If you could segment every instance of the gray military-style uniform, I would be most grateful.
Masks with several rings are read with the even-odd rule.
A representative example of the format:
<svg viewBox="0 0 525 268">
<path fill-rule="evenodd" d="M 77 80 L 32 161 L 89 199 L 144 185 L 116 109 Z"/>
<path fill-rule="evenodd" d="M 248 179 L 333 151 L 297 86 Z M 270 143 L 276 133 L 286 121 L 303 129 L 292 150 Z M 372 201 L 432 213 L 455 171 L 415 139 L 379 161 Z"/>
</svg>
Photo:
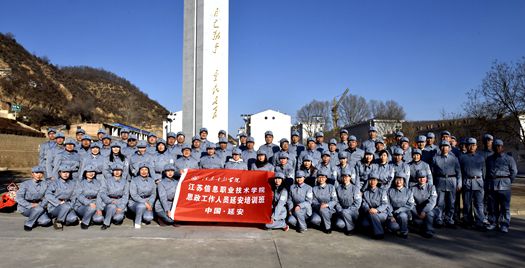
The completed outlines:
<svg viewBox="0 0 525 268">
<path fill-rule="evenodd" d="M 359 209 L 361 206 L 362 200 L 361 193 L 359 187 L 351 183 L 347 185 L 341 184 L 336 188 L 338 202 L 335 208 L 337 213 L 337 219 L 336 224 L 339 228 L 348 232 L 354 230 L 359 214 Z"/>
<path fill-rule="evenodd" d="M 288 199 L 288 193 L 287 189 L 283 186 L 273 189 L 272 213 L 271 220 L 272 218 L 272 223 L 266 224 L 266 228 L 271 229 L 285 228 L 286 224 L 285 220 L 288 215 L 288 212 L 286 206 Z"/>
<path fill-rule="evenodd" d="M 428 184 L 433 184 L 433 178 L 430 166 L 425 162 L 421 160 L 417 162 L 413 161 L 412 161 L 408 164 L 410 169 L 409 188 L 418 184 L 418 179 L 415 174 L 419 171 L 424 171 L 427 176 Z"/>
<path fill-rule="evenodd" d="M 426 183 L 422 185 L 415 185 L 410 188 L 412 192 L 414 199 L 415 205 L 412 210 L 412 217 L 415 224 L 423 227 L 423 232 L 427 234 L 433 235 L 434 233 L 433 225 L 435 217 L 439 214 L 439 210 L 436 206 L 437 202 L 437 193 L 434 187 L 436 186 Z M 426 216 L 424 219 L 420 219 L 418 215 L 425 211 Z"/>
<path fill-rule="evenodd" d="M 155 211 L 156 215 L 166 223 L 173 224 L 175 221 L 166 215 L 166 211 L 171 211 L 176 191 L 179 181 L 173 178 L 163 177 L 157 187 L 158 193 L 158 198 L 155 204 Z"/>
<path fill-rule="evenodd" d="M 98 194 L 102 186 L 102 182 L 95 177 L 91 181 L 84 177 L 76 184 L 74 193 L 75 199 L 74 208 L 76 212 L 81 218 L 82 223 L 85 225 L 89 225 L 92 221 L 98 224 L 103 223 L 104 217 L 101 215 L 96 214 L 97 210 L 103 211 L 100 207 L 93 208 L 89 205 L 93 204 L 97 205 L 97 200 Z"/>
<path fill-rule="evenodd" d="M 370 228 L 376 237 L 380 237 L 384 235 L 384 230 L 382 225 L 386 220 L 390 212 L 390 206 L 388 202 L 387 191 L 388 190 L 377 187 L 374 188 L 368 187 L 363 194 L 362 198 L 361 213 L 363 215 L 362 222 L 362 226 L 365 228 Z M 370 214 L 369 209 L 374 208 L 379 212 L 376 214 Z"/>
<path fill-rule="evenodd" d="M 472 154 L 470 153 L 462 154 L 459 159 L 463 181 L 462 186 L 463 208 L 464 222 L 471 225 L 475 223 L 479 227 L 483 226 L 483 222 L 486 220 L 485 217 L 483 200 L 484 198 L 484 190 L 485 168 L 486 166 L 484 156 L 477 152 Z"/>
<path fill-rule="evenodd" d="M 20 184 L 19 189 L 17 192 L 16 199 L 15 199 L 18 204 L 17 209 L 23 216 L 28 217 L 25 222 L 24 225 L 31 228 L 37 223 L 41 226 L 45 226 L 51 223 L 51 221 L 47 214 L 45 209 L 47 205 L 48 200 L 44 198 L 48 186 L 46 181 L 42 180 L 38 181 L 34 179 L 29 179 Z M 37 204 L 34 208 L 32 204 Z"/>
<path fill-rule="evenodd" d="M 103 224 L 109 227 L 112 222 L 121 223 L 125 217 L 125 213 L 127 206 L 129 198 L 129 181 L 123 176 L 119 179 L 111 175 L 105 178 L 105 182 L 103 183 L 98 195 L 97 200 L 97 205 L 98 209 L 104 210 L 105 215 L 104 216 Z M 117 209 L 121 210 L 117 214 Z"/>
<path fill-rule="evenodd" d="M 380 187 L 384 189 L 389 189 L 392 184 L 392 182 L 394 178 L 395 170 L 393 166 L 387 163 L 388 164 L 383 164 L 377 163 L 376 165 L 372 166 L 372 171 L 370 172 L 378 175 L 378 187 Z"/>
<path fill-rule="evenodd" d="M 401 188 L 393 187 L 388 190 L 389 203 L 391 207 L 391 211 L 390 216 L 394 218 L 396 221 L 388 220 L 388 228 L 393 232 L 399 231 L 403 235 L 408 235 L 408 222 L 411 216 L 411 211 L 414 207 L 414 200 L 413 195 L 410 189 L 404 186 Z"/>
<path fill-rule="evenodd" d="M 307 227 L 306 223 L 306 219 L 312 215 L 312 202 L 313 196 L 312 187 L 305 183 L 299 184 L 293 184 L 290 188 L 289 195 L 287 203 L 288 209 L 292 214 L 288 217 L 288 223 L 293 226 L 298 228 L 299 231 L 306 230 Z M 295 211 L 296 206 L 300 207 L 300 211 Z"/>
<path fill-rule="evenodd" d="M 153 211 L 147 210 L 145 203 L 148 202 L 151 206 L 153 210 L 153 208 L 156 197 L 157 188 L 154 180 L 151 176 L 145 177 L 140 176 L 136 176 L 131 179 L 130 185 L 130 197 L 129 201 L 128 206 L 135 214 L 134 224 L 141 224 L 143 221 L 147 223 L 151 222 L 153 219 Z"/>
<path fill-rule="evenodd" d="M 70 224 L 77 222 L 78 218 L 74 210 L 73 205 L 75 201 L 74 191 L 76 183 L 70 177 L 68 180 L 64 180 L 61 178 L 56 179 L 48 181 L 48 187 L 46 191 L 45 198 L 48 202 L 48 210 L 50 214 L 53 218 L 57 218 L 57 221 L 61 223 Z M 62 205 L 61 202 L 65 202 Z"/>
<path fill-rule="evenodd" d="M 451 152 L 446 155 L 439 153 L 434 156 L 431 167 L 434 178 L 437 192 L 438 192 L 438 206 L 440 210 L 437 220 L 438 224 L 446 223 L 452 225 L 454 224 L 454 208 L 456 193 L 456 189 L 461 189 L 462 185 L 461 169 L 460 168 L 459 161 Z"/>
<path fill-rule="evenodd" d="M 201 169 L 220 169 L 224 168 L 224 164 L 222 161 L 221 157 L 216 154 L 215 154 L 211 156 L 209 155 L 203 156 L 200 160 L 200 161 L 199 165 Z"/>
<path fill-rule="evenodd" d="M 311 223 L 317 226 L 321 226 L 322 222 L 325 230 L 331 230 L 331 221 L 332 215 L 336 212 L 335 207 L 338 203 L 336 191 L 335 186 L 331 184 L 326 183 L 323 185 L 318 185 L 314 186 L 312 190 L 313 194 L 312 205 L 312 216 L 310 220 Z M 321 208 L 322 203 L 328 204 L 328 208 Z"/>
</svg>

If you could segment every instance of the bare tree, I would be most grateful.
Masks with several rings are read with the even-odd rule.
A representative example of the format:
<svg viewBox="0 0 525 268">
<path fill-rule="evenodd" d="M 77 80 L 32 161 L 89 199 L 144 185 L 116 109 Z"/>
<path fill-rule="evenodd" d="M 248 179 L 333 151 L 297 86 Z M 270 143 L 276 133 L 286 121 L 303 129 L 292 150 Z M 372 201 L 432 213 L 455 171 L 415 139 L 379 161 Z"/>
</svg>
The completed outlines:
<svg viewBox="0 0 525 268">
<path fill-rule="evenodd" d="M 370 111 L 374 118 L 386 119 L 401 120 L 405 119 L 406 115 L 403 107 L 393 100 L 389 100 L 385 102 L 383 102 L 376 100 L 371 100 L 369 103 L 369 107 Z"/>
<path fill-rule="evenodd" d="M 342 125 L 346 126 L 355 124 L 363 121 L 369 119 L 371 115 L 369 107 L 366 99 L 360 96 L 352 95 L 348 95 L 344 98 L 343 98 L 339 106 L 338 111 L 340 115 L 340 118 Z"/>
<path fill-rule="evenodd" d="M 330 103 L 327 101 L 321 101 L 313 100 L 313 101 L 305 105 L 298 110 L 296 118 L 299 122 L 303 124 L 304 129 L 308 136 L 312 136 L 320 129 L 325 130 L 329 130 L 331 126 L 330 115 Z"/>
<path fill-rule="evenodd" d="M 467 94 L 468 98 L 464 105 L 465 112 L 471 116 L 480 119 L 497 119 L 505 117 L 511 118 L 513 123 L 518 126 L 516 135 L 520 137 L 521 142 L 525 144 L 525 140 L 522 138 L 525 134 L 525 130 L 520 123 L 520 116 L 525 112 L 525 57 L 515 64 L 500 63 L 495 61 L 483 80 L 480 88 L 470 90 Z"/>
</svg>

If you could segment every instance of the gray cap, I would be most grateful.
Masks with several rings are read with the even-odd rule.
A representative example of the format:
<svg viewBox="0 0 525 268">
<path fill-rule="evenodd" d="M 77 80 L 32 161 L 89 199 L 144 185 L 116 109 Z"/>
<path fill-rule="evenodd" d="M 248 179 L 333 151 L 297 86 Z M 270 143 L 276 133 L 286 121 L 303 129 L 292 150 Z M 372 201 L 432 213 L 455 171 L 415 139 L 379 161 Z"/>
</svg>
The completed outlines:
<svg viewBox="0 0 525 268">
<path fill-rule="evenodd" d="M 418 148 L 414 148 L 413 150 L 412 148 L 412 155 L 417 154 L 422 155 L 422 151 L 419 149 Z"/>
<path fill-rule="evenodd" d="M 317 177 L 323 176 L 328 177 L 328 173 L 324 170 L 319 170 L 317 173 Z"/>
<path fill-rule="evenodd" d="M 496 146 L 503 146 L 504 144 L 502 140 L 500 139 L 495 139 L 493 145 Z"/>
<path fill-rule="evenodd" d="M 138 165 L 138 168 L 139 170 L 143 168 L 147 168 L 149 171 L 149 168 L 148 163 L 144 162 L 140 162 Z"/>
<path fill-rule="evenodd" d="M 350 176 L 352 175 L 350 170 L 345 168 L 343 168 L 341 172 L 341 175 L 344 176 Z"/>
<path fill-rule="evenodd" d="M 371 172 L 370 172 L 368 176 L 368 180 L 373 179 L 379 179 L 379 174 L 377 172 L 373 171 Z"/>
<path fill-rule="evenodd" d="M 375 152 L 375 148 L 371 148 L 367 147 L 366 149 L 365 147 L 364 153 L 367 154 L 372 154 L 372 156 Z"/>
<path fill-rule="evenodd" d="M 395 135 L 397 137 L 404 137 L 404 133 L 401 131 L 397 131 Z"/>
<path fill-rule="evenodd" d="M 83 168 L 84 172 L 97 172 L 97 167 L 93 164 L 88 163 L 84 168 L 84 170 Z"/>
<path fill-rule="evenodd" d="M 260 149 L 256 151 L 257 155 L 265 155 L 267 158 L 267 154 L 266 151 L 265 151 L 261 149 Z"/>
<path fill-rule="evenodd" d="M 243 132 L 244 133 L 240 133 L 239 136 L 240 137 L 247 137 L 247 134 Z"/>
<path fill-rule="evenodd" d="M 206 148 L 207 149 L 216 149 L 216 144 L 212 142 L 208 142 Z"/>
<path fill-rule="evenodd" d="M 86 135 L 83 135 L 81 140 L 90 140 L 91 141 L 92 140 L 90 136 L 85 134 Z"/>
<path fill-rule="evenodd" d="M 93 142 L 92 144 L 91 142 L 90 148 L 94 148 L 96 147 L 100 149 L 102 146 L 100 143 L 101 142 Z"/>
<path fill-rule="evenodd" d="M 242 151 L 238 148 L 234 148 L 232 151 L 232 155 L 236 155 L 234 154 L 241 155 L 242 153 Z"/>
<path fill-rule="evenodd" d="M 316 139 L 318 137 L 324 137 L 324 133 L 319 131 L 320 132 L 316 132 L 315 135 Z"/>
<path fill-rule="evenodd" d="M 345 133 L 348 134 L 349 133 L 347 129 L 341 129 L 339 133 L 341 134 Z"/>
<path fill-rule="evenodd" d="M 98 130 L 97 133 L 97 134 L 101 133 L 106 134 L 106 133 L 105 129 L 102 128 Z"/>
<path fill-rule="evenodd" d="M 219 137 L 219 142 L 217 143 L 228 143 L 228 141 L 226 137 L 221 137 L 220 139 Z"/>
<path fill-rule="evenodd" d="M 55 138 L 65 138 L 65 136 L 62 132 L 58 132 L 57 134 L 56 132 Z"/>
<path fill-rule="evenodd" d="M 146 148 L 148 146 L 146 141 L 142 140 L 138 141 L 137 147 L 140 148 Z"/>
<path fill-rule="evenodd" d="M 440 142 L 440 147 L 445 146 L 449 146 L 450 148 L 450 143 L 448 141 L 444 140 Z"/>
<path fill-rule="evenodd" d="M 394 149 L 393 154 L 394 155 L 402 155 L 404 154 L 403 149 L 402 149 L 398 147 Z"/>
<path fill-rule="evenodd" d="M 307 142 L 314 142 L 315 143 L 316 142 L 314 138 L 312 137 L 308 137 L 307 140 Z"/>
<path fill-rule="evenodd" d="M 348 139 L 350 141 L 357 141 L 357 140 L 356 136 L 352 135 L 350 135 Z"/>
<path fill-rule="evenodd" d="M 201 129 L 200 127 L 199 133 L 205 132 L 208 133 L 208 132 L 207 128 L 203 127 Z"/>
<path fill-rule="evenodd" d="M 337 144 L 337 140 L 335 139 L 330 139 L 329 144 L 333 144 L 336 145 Z"/>
<path fill-rule="evenodd" d="M 177 170 L 175 166 L 172 164 L 166 164 L 163 169 L 163 171 L 173 170 L 173 171 Z"/>
<path fill-rule="evenodd" d="M 253 137 L 248 137 L 247 139 L 247 143 L 250 142 L 254 143 L 255 142 Z"/>
<path fill-rule="evenodd" d="M 286 143 L 284 142 L 289 143 L 289 140 L 285 138 L 283 138 L 278 142 L 281 144 Z"/>
<path fill-rule="evenodd" d="M 406 142 L 409 143 L 409 138 L 407 137 L 402 137 L 400 141 L 402 142 Z"/>
<path fill-rule="evenodd" d="M 394 178 L 405 178 L 407 177 L 405 173 L 406 172 L 400 171 L 396 171 L 398 172 L 395 172 Z"/>
<path fill-rule="evenodd" d="M 427 139 L 431 139 L 429 138 L 434 139 L 435 138 L 435 134 L 432 132 L 428 132 L 426 136 Z"/>
<path fill-rule="evenodd" d="M 291 134 L 291 136 L 300 136 L 298 131 L 292 131 Z"/>
<path fill-rule="evenodd" d="M 110 135 L 106 134 L 104 134 L 102 138 L 103 141 L 103 139 L 107 139 L 111 140 L 112 139 Z"/>
<path fill-rule="evenodd" d="M 184 143 L 181 147 L 181 149 L 182 151 L 187 149 L 191 150 L 191 146 L 188 144 Z"/>
<path fill-rule="evenodd" d="M 86 134 L 85 130 L 81 129 L 83 128 L 78 128 L 75 133 L 77 134 L 81 133 L 79 134 Z"/>
<path fill-rule="evenodd" d="M 279 178 L 284 179 L 285 177 L 284 173 L 280 172 L 276 172 L 274 178 Z"/>
<path fill-rule="evenodd" d="M 281 152 L 279 155 L 279 159 L 285 159 L 283 158 L 289 159 L 289 154 L 286 152 Z"/>
<path fill-rule="evenodd" d="M 131 134 L 128 138 L 128 140 L 137 140 L 138 138 L 136 134 Z"/>
<path fill-rule="evenodd" d="M 166 145 L 166 141 L 162 138 L 158 138 L 157 140 L 157 144 L 163 143 L 162 144 Z"/>
<path fill-rule="evenodd" d="M 446 135 L 451 136 L 451 133 L 449 131 L 445 130 L 446 131 L 443 131 L 439 134 L 442 136 Z"/>
<path fill-rule="evenodd" d="M 45 173 L 45 168 L 41 166 L 33 166 L 31 172 L 34 173 Z"/>
<path fill-rule="evenodd" d="M 305 155 L 303 158 L 303 162 L 306 161 L 311 161 L 312 163 L 313 159 L 310 155 Z"/>
<path fill-rule="evenodd" d="M 49 134 L 51 132 L 57 133 L 57 130 L 54 128 L 48 128 L 47 133 Z"/>
<path fill-rule="evenodd" d="M 148 139 L 150 137 L 157 137 L 157 135 L 155 133 L 151 132 L 147 135 Z"/>
<path fill-rule="evenodd" d="M 424 170 L 417 170 L 416 173 L 416 178 L 418 178 L 427 177 L 428 175 L 426 171 Z"/>
<path fill-rule="evenodd" d="M 327 156 L 331 156 L 331 155 L 330 151 L 326 150 L 325 149 L 322 153 L 322 156 L 327 155 Z"/>
<path fill-rule="evenodd" d="M 180 131 L 176 133 L 176 137 L 180 136 L 184 136 L 185 138 L 185 136 L 184 132 Z"/>
<path fill-rule="evenodd" d="M 196 140 L 200 141 L 200 136 L 197 135 L 192 137 L 192 142 Z"/>
<path fill-rule="evenodd" d="M 70 138 L 66 138 L 65 142 L 63 143 L 67 145 L 67 144 L 71 144 L 75 145 L 76 143 L 74 139 Z"/>
<path fill-rule="evenodd" d="M 72 169 L 69 165 L 65 164 L 61 164 L 59 167 L 58 171 L 61 172 L 61 171 L 66 172 L 70 172 Z"/>
<path fill-rule="evenodd" d="M 228 133 L 224 130 L 219 130 L 218 134 L 222 134 L 226 135 Z"/>
<path fill-rule="evenodd" d="M 121 143 L 119 142 L 112 142 L 110 145 L 111 149 L 113 147 L 117 147 L 121 148 Z"/>
<path fill-rule="evenodd" d="M 121 134 L 124 133 L 128 133 L 131 131 L 127 128 L 123 128 L 120 132 Z"/>
<path fill-rule="evenodd" d="M 305 172 L 302 170 L 298 170 L 297 172 L 296 170 L 295 178 L 304 177 L 306 176 Z"/>
<path fill-rule="evenodd" d="M 120 163 L 116 162 L 114 162 L 110 165 L 110 169 L 113 171 L 114 170 L 122 170 L 124 169 L 124 165 Z"/>
<path fill-rule="evenodd" d="M 384 140 L 380 138 L 378 138 L 377 140 L 376 138 L 375 144 L 382 143 L 380 144 L 384 144 Z"/>
<path fill-rule="evenodd" d="M 267 131 L 263 134 L 266 136 L 268 135 L 273 136 L 273 132 L 271 131 Z"/>
<path fill-rule="evenodd" d="M 484 134 L 483 139 L 483 140 L 487 141 L 485 140 L 494 140 L 494 137 L 490 134 L 486 133 L 488 134 Z"/>
<path fill-rule="evenodd" d="M 418 143 L 422 142 L 426 142 L 426 137 L 422 135 L 420 135 L 416 137 L 416 142 Z"/>
<path fill-rule="evenodd" d="M 369 130 L 367 131 L 369 132 L 373 132 L 371 131 L 376 132 L 377 132 L 377 128 L 374 126 L 370 126 Z"/>
<path fill-rule="evenodd" d="M 172 138 L 176 138 L 177 134 L 176 136 L 176 133 L 172 132 L 168 132 L 167 134 L 167 138 L 174 137 Z"/>
<path fill-rule="evenodd" d="M 467 139 L 465 143 L 468 144 L 477 144 L 477 140 L 475 138 L 471 137 Z"/>
<path fill-rule="evenodd" d="M 345 151 L 340 152 L 338 154 L 338 158 L 341 159 L 348 158 L 348 153 Z"/>
</svg>

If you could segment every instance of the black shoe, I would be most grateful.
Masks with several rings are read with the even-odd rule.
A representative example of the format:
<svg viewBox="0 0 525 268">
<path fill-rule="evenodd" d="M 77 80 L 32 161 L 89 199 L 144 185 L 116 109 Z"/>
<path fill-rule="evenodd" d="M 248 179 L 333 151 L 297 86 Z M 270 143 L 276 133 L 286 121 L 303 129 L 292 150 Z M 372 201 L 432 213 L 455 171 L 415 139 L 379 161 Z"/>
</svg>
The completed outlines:
<svg viewBox="0 0 525 268">
<path fill-rule="evenodd" d="M 433 234 L 431 233 L 426 233 L 426 232 L 422 234 L 423 237 L 429 239 L 433 237 Z"/>
<path fill-rule="evenodd" d="M 324 233 L 329 234 L 333 233 L 332 232 L 332 230 L 331 229 L 328 229 L 324 230 Z"/>
<path fill-rule="evenodd" d="M 355 234 L 355 230 L 350 230 L 352 231 L 346 231 L 343 233 L 347 236 L 353 236 Z"/>
<path fill-rule="evenodd" d="M 101 230 L 105 230 L 109 228 L 110 227 L 104 224 L 101 226 Z"/>
<path fill-rule="evenodd" d="M 63 229 L 63 223 L 62 223 L 59 221 L 55 219 L 54 224 L 53 222 L 54 229 L 62 231 Z"/>
<path fill-rule="evenodd" d="M 27 231 L 32 231 L 33 228 L 29 226 L 24 225 L 24 230 Z"/>
<path fill-rule="evenodd" d="M 86 230 L 89 228 L 89 225 L 87 225 L 83 223 L 79 224 L 81 225 L 81 229 Z"/>
<path fill-rule="evenodd" d="M 378 235 L 373 235 L 373 239 L 377 240 L 381 240 L 384 239 L 384 235 L 382 234 Z"/>
<path fill-rule="evenodd" d="M 404 239 L 407 239 L 408 238 L 408 234 L 401 234 L 398 236 Z"/>
</svg>

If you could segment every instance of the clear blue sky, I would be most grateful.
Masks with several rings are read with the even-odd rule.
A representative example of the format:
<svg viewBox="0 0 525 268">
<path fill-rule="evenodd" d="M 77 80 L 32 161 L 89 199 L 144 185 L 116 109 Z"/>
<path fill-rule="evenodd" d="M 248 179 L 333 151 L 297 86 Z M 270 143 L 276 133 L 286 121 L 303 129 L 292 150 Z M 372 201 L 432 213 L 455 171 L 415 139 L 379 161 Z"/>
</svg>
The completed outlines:
<svg viewBox="0 0 525 268">
<path fill-rule="evenodd" d="M 525 1 L 437 1 L 409 0 L 391 1 L 305 0 L 230 0 L 230 68 L 229 73 L 230 115 L 230 132 L 243 124 L 239 114 L 256 112 L 269 108 L 276 109 L 294 116 L 299 108 L 313 99 L 330 100 L 349 87 L 352 93 L 369 99 L 394 100 L 404 106 L 408 120 L 439 119 L 441 110 L 461 112 L 466 90 L 477 87 L 494 60 L 510 62 L 525 56 Z M 20 43 L 35 54 L 49 57 L 53 63 L 63 66 L 72 65 L 85 65 L 104 68 L 128 79 L 171 111 L 181 110 L 182 84 L 183 1 L 36 1 L 3 1 L 0 19 L 0 32 L 12 32 Z"/>
</svg>

